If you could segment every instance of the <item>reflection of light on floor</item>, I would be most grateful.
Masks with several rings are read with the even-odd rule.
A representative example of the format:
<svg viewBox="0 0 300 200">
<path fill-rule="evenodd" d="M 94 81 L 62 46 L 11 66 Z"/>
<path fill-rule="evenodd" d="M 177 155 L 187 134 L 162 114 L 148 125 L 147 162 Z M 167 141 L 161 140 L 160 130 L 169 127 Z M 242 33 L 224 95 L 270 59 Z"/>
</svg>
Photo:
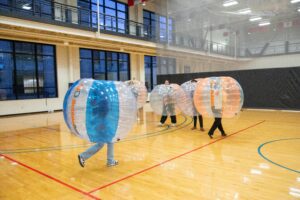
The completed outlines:
<svg viewBox="0 0 300 200">
<path fill-rule="evenodd" d="M 289 194 L 292 196 L 300 198 L 300 189 L 291 187 L 290 190 Z"/>
<path fill-rule="evenodd" d="M 176 164 L 172 163 L 165 163 L 160 166 L 165 170 L 174 170 L 176 168 Z"/>
<path fill-rule="evenodd" d="M 261 175 L 263 173 L 259 170 L 255 169 L 251 169 L 250 173 L 252 174 Z"/>
<path fill-rule="evenodd" d="M 268 164 L 264 163 L 260 163 L 259 166 L 261 169 L 269 169 L 270 167 Z"/>
<path fill-rule="evenodd" d="M 12 162 L 11 165 L 15 165 L 14 166 L 19 164 L 15 162 Z"/>
<path fill-rule="evenodd" d="M 186 177 L 193 179 L 194 179 L 195 176 L 193 172 L 189 170 L 186 170 L 185 173 Z"/>
<path fill-rule="evenodd" d="M 235 193 L 234 198 L 236 200 L 239 198 L 239 193 Z"/>
<path fill-rule="evenodd" d="M 300 177 L 297 177 L 297 181 L 300 182 Z"/>
<path fill-rule="evenodd" d="M 243 183 L 248 183 L 250 180 L 248 177 L 243 177 Z"/>
</svg>

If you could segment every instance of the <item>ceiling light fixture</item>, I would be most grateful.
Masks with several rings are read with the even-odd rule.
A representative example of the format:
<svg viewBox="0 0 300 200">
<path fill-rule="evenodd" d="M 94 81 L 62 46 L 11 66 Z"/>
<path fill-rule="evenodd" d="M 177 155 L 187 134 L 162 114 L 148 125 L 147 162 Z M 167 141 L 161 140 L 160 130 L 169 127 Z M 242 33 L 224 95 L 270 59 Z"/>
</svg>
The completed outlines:
<svg viewBox="0 0 300 200">
<path fill-rule="evenodd" d="M 300 0 L 291 0 L 290 3 L 293 3 L 291 4 L 296 3 L 300 2 Z"/>
<path fill-rule="evenodd" d="M 297 11 L 300 12 L 300 8 L 298 8 Z"/>
<path fill-rule="evenodd" d="M 236 5 L 239 3 L 235 0 L 228 0 L 230 1 L 225 1 L 223 4 L 224 7 L 228 7 L 231 6 Z"/>
<path fill-rule="evenodd" d="M 246 9 L 242 9 L 237 12 L 240 14 L 248 14 L 252 12 L 250 8 L 244 8 Z"/>
<path fill-rule="evenodd" d="M 30 9 L 32 8 L 29 3 L 25 4 L 22 6 L 22 9 L 28 10 L 32 10 Z"/>
<path fill-rule="evenodd" d="M 258 21 L 262 19 L 261 17 L 253 17 L 248 20 L 252 22 L 254 21 Z"/>
<path fill-rule="evenodd" d="M 267 26 L 271 24 L 270 22 L 266 21 L 267 22 L 263 22 L 259 23 L 259 26 Z"/>
</svg>

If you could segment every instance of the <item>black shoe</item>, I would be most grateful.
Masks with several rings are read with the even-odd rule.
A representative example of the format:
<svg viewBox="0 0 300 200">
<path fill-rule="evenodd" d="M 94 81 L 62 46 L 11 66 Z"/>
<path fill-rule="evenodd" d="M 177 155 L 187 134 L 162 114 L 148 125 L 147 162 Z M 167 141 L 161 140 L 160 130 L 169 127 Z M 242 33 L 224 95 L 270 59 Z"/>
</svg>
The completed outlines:
<svg viewBox="0 0 300 200">
<path fill-rule="evenodd" d="M 228 135 L 225 133 L 221 133 L 222 136 L 225 137 Z"/>
<path fill-rule="evenodd" d="M 78 158 L 80 166 L 83 167 L 85 166 L 85 162 L 83 158 L 79 155 L 78 154 Z"/>
<path fill-rule="evenodd" d="M 209 139 L 213 139 L 213 135 L 208 133 L 208 136 L 211 138 Z"/>
</svg>

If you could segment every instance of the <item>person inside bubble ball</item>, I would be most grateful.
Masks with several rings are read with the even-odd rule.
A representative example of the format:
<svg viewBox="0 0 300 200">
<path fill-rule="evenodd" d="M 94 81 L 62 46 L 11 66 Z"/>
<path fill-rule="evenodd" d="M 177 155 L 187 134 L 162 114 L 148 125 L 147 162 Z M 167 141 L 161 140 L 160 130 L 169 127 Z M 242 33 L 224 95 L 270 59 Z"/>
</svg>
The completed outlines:
<svg viewBox="0 0 300 200">
<path fill-rule="evenodd" d="M 107 100 L 103 99 L 100 104 L 97 105 L 96 102 L 93 108 L 93 112 L 97 119 L 99 119 L 101 123 L 97 124 L 97 130 L 103 129 L 107 126 L 104 121 L 105 120 L 100 120 L 102 119 L 106 116 L 109 111 L 109 107 L 108 102 Z M 81 167 L 85 166 L 86 159 L 87 160 L 95 154 L 102 149 L 105 144 L 106 143 L 99 142 L 92 146 L 82 153 L 78 155 L 78 157 L 79 163 Z M 112 142 L 108 142 L 107 145 L 107 166 L 109 167 L 113 166 L 118 165 L 118 161 L 114 159 L 114 143 Z"/>
<path fill-rule="evenodd" d="M 173 101 L 171 97 L 170 98 L 170 93 L 171 93 L 173 89 L 169 85 L 170 85 L 168 80 L 165 80 L 165 85 L 169 86 L 170 87 L 167 87 L 166 95 L 163 98 L 163 110 L 161 118 L 159 125 L 159 126 L 163 126 L 163 125 L 167 119 L 168 115 L 170 115 L 171 119 L 171 126 L 176 126 L 177 121 L 175 113 L 175 106 Z"/>
<path fill-rule="evenodd" d="M 192 129 L 193 130 L 195 130 L 197 126 L 197 117 L 199 118 L 199 122 L 200 128 L 201 131 L 205 131 L 203 127 L 203 118 L 201 114 L 197 112 L 196 108 L 195 107 L 193 103 L 193 108 L 194 114 L 193 119 L 194 125 Z M 197 80 L 193 79 L 190 81 L 193 83 L 197 83 Z M 193 99 L 194 94 L 194 90 L 192 93 L 191 91 L 191 98 Z"/>
<path fill-rule="evenodd" d="M 214 115 L 215 116 L 216 116 L 213 124 L 208 133 L 209 136 L 212 140 L 214 132 L 217 128 L 220 130 L 222 136 L 227 136 L 223 128 L 222 124 L 221 120 L 222 121 L 221 115 L 222 115 L 222 90 L 220 83 L 218 83 L 214 80 L 211 80 L 210 85 L 210 95 L 211 105 L 211 109 Z"/>
</svg>

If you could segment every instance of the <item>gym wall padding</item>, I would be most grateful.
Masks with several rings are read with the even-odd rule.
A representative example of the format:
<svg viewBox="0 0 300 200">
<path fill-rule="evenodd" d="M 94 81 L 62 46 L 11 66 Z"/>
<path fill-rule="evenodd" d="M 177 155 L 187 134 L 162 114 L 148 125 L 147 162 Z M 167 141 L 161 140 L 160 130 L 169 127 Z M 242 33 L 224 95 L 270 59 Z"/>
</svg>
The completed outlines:
<svg viewBox="0 0 300 200">
<path fill-rule="evenodd" d="M 243 89 L 244 93 L 244 108 L 278 109 L 300 110 L 300 67 L 292 67 L 290 68 L 283 68 L 261 69 L 231 71 L 206 72 L 202 73 L 177 74 L 167 75 L 158 75 L 157 79 L 159 84 L 164 83 L 164 80 L 168 80 L 172 83 L 182 84 L 182 83 L 195 78 L 202 78 L 214 76 L 229 76 L 235 79 L 239 82 Z"/>
</svg>

